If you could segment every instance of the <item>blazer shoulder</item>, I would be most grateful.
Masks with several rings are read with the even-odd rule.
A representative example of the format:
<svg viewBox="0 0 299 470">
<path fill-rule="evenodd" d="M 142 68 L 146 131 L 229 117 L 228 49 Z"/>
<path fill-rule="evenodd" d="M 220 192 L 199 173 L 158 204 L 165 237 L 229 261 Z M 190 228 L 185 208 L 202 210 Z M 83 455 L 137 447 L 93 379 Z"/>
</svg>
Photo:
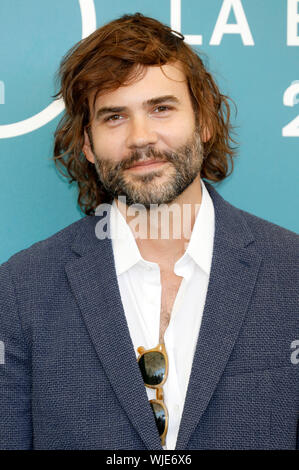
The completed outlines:
<svg viewBox="0 0 299 470">
<path fill-rule="evenodd" d="M 85 216 L 47 238 L 37 242 L 27 248 L 20 251 L 13 255 L 5 262 L 0 266 L 3 268 L 9 268 L 9 270 L 18 272 L 26 267 L 41 264 L 39 263 L 47 264 L 51 261 L 57 263 L 63 263 L 73 256 L 72 253 L 71 247 L 78 233 L 86 231 L 91 224 L 93 216 Z"/>
<path fill-rule="evenodd" d="M 297 233 L 271 222 L 257 216 L 253 214 L 240 209 L 236 209 L 245 220 L 247 225 L 250 229 L 255 239 L 256 243 L 264 249 L 268 248 L 271 252 L 276 250 L 291 254 L 298 256 L 299 248 L 299 236 Z"/>
<path fill-rule="evenodd" d="M 244 237 L 248 240 L 254 241 L 255 245 L 262 255 L 268 255 L 273 258 L 274 253 L 282 255 L 289 253 L 292 258 L 298 256 L 299 244 L 299 235 L 294 232 L 239 208 L 223 198 L 212 184 L 205 181 L 206 186 L 211 196 L 218 219 L 218 223 L 221 222 L 221 226 L 225 226 L 230 238 L 236 242 L 237 237 Z"/>
</svg>

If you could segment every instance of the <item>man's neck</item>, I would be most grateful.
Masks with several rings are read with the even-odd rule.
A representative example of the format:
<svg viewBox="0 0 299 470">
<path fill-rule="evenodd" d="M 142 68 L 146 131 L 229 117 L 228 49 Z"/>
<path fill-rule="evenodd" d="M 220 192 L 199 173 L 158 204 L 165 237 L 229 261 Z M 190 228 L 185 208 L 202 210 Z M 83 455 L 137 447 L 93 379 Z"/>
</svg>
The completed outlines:
<svg viewBox="0 0 299 470">
<path fill-rule="evenodd" d="M 188 188 L 177 198 L 172 203 L 163 205 L 162 207 L 143 211 L 136 215 L 136 211 L 130 211 L 130 208 L 123 203 L 117 202 L 118 207 L 134 235 L 138 247 L 142 257 L 148 261 L 158 263 L 162 269 L 169 270 L 173 270 L 174 264 L 184 253 L 189 242 L 195 221 L 202 199 L 202 194 L 200 176 L 198 176 Z"/>
</svg>

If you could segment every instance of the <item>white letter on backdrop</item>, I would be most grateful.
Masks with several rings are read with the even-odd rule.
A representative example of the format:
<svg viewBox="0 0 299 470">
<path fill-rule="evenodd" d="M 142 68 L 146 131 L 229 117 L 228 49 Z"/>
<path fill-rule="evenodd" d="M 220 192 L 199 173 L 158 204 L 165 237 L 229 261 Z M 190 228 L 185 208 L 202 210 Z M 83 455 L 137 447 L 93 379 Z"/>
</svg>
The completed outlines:
<svg viewBox="0 0 299 470">
<path fill-rule="evenodd" d="M 5 87 L 4 82 L 0 80 L 0 104 L 5 104 Z"/>
<path fill-rule="evenodd" d="M 220 45 L 222 38 L 224 34 L 240 34 L 244 45 L 254 45 L 254 41 L 251 33 L 241 1 L 242 0 L 223 0 L 223 2 L 215 27 L 210 41 L 210 45 Z M 236 20 L 236 24 L 231 24 L 227 23 L 230 13 L 231 9 L 233 9 Z"/>
<path fill-rule="evenodd" d="M 171 11 L 170 15 L 171 17 L 171 28 L 176 31 L 181 33 L 181 0 L 171 0 L 171 5 L 170 3 Z M 185 40 L 188 44 L 197 45 L 202 45 L 202 35 L 185 35 L 184 33 Z"/>
<path fill-rule="evenodd" d="M 290 46 L 298 46 L 299 44 L 298 26 L 299 20 L 299 14 L 298 10 L 299 6 L 299 0 L 288 0 L 287 8 L 288 6 L 287 15 L 287 45 Z"/>
</svg>

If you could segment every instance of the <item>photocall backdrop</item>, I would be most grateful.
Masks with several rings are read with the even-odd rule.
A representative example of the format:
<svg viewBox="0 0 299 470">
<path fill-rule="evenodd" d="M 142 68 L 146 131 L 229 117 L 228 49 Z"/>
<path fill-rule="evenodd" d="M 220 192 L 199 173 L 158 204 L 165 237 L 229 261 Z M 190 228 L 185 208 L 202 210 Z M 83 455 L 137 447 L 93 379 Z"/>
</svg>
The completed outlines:
<svg viewBox="0 0 299 470">
<path fill-rule="evenodd" d="M 126 13 L 140 12 L 158 19 L 184 34 L 187 42 L 204 55 L 204 60 L 224 94 L 228 94 L 237 103 L 238 115 L 233 114 L 233 122 L 236 126 L 240 147 L 233 174 L 216 188 L 221 195 L 235 206 L 289 229 L 298 232 L 299 86 L 299 0 L 114 0 L 110 2 L 98 0 L 0 0 L 0 155 L 1 187 L 0 262 L 4 262 L 13 254 L 40 240 L 48 237 L 83 216 L 76 202 L 77 193 L 75 185 L 71 186 L 59 175 L 52 162 L 53 134 L 63 112 L 63 102 L 53 102 L 52 96 L 58 90 L 54 78 L 61 59 L 71 46 L 105 23 Z"/>
</svg>

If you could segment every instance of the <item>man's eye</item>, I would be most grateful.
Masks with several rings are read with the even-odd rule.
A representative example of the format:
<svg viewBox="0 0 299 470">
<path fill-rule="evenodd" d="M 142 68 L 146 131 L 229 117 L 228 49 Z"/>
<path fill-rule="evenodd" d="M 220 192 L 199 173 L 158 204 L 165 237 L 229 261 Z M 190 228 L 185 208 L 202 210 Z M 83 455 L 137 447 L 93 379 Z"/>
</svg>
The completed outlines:
<svg viewBox="0 0 299 470">
<path fill-rule="evenodd" d="M 121 115 L 115 114 L 116 115 L 107 116 L 109 117 L 105 118 L 105 122 L 111 121 L 115 121 L 119 120 L 120 117 L 121 119 Z"/>
<path fill-rule="evenodd" d="M 165 105 L 160 105 L 162 106 L 157 106 L 159 107 L 155 108 L 155 112 L 156 111 L 160 112 L 167 111 L 170 109 L 169 107 Z"/>
</svg>

